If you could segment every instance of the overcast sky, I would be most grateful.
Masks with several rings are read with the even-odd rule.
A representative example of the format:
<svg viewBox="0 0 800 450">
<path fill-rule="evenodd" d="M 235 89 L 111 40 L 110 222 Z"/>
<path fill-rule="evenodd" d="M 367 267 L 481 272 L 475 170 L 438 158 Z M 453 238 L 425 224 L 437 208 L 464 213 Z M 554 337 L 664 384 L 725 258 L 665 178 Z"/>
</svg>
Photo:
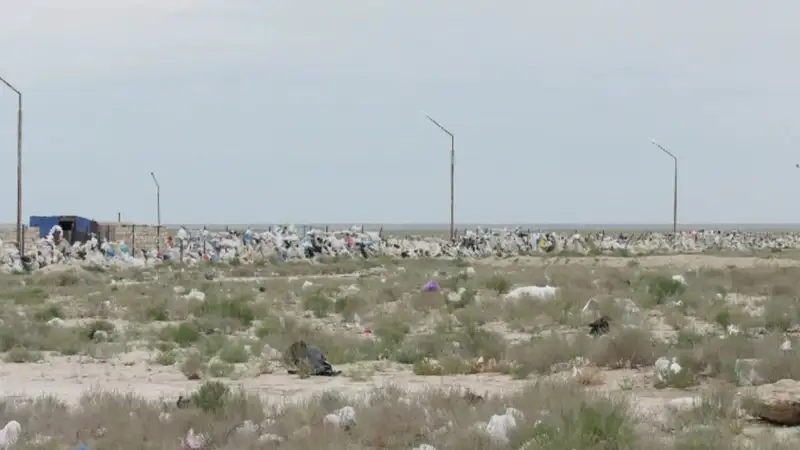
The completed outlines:
<svg viewBox="0 0 800 450">
<path fill-rule="evenodd" d="M 772 0 L 768 5 L 746 0 L 666 1 L 410 0 L 396 1 L 146 0 L 29 0 L 5 3 L 0 14 L 0 74 L 24 93 L 24 216 L 73 213 L 101 220 L 156 221 L 156 190 L 149 173 L 155 171 L 161 186 L 163 223 L 242 223 L 313 222 L 446 223 L 449 219 L 449 139 L 422 116 L 427 111 L 456 135 L 456 221 L 464 223 L 669 223 L 672 218 L 672 161 L 650 143 L 653 137 L 680 158 L 680 220 L 686 222 L 800 222 L 797 194 L 800 190 L 798 107 L 800 71 L 800 1 Z M 16 215 L 15 96 L 0 88 L 0 222 L 14 222 Z"/>
</svg>

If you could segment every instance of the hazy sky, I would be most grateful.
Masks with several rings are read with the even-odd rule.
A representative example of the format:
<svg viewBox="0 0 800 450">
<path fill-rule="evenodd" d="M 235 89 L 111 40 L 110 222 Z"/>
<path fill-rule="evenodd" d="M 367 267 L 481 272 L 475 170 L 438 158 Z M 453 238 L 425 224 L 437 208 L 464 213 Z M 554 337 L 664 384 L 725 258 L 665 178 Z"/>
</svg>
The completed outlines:
<svg viewBox="0 0 800 450">
<path fill-rule="evenodd" d="M 456 135 L 456 222 L 665 223 L 672 220 L 672 161 L 649 142 L 654 137 L 680 158 L 680 220 L 687 222 L 800 222 L 797 194 L 800 190 L 798 104 L 800 97 L 800 1 L 772 0 L 769 6 L 748 0 L 665 1 L 411 0 L 396 1 L 146 0 L 28 0 L 3 3 L 0 15 L 0 74 L 24 92 L 24 215 L 77 214 L 101 220 L 115 219 L 119 210 L 127 221 L 156 223 L 156 190 L 149 173 L 154 170 L 161 185 L 163 223 L 445 222 L 449 220 L 449 139 L 420 113 L 426 110 Z M 0 222 L 14 222 L 16 194 L 15 129 L 16 97 L 0 88 Z"/>
</svg>

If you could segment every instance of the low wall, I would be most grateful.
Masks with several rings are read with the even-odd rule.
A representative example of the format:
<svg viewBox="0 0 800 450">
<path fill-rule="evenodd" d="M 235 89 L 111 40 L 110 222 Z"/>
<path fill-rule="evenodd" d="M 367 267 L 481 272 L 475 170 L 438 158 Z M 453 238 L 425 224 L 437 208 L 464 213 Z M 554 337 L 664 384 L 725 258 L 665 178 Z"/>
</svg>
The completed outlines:
<svg viewBox="0 0 800 450">
<path fill-rule="evenodd" d="M 30 246 L 35 246 L 39 238 L 39 234 L 40 232 L 38 227 L 30 227 L 23 225 L 24 237 L 24 244 L 26 248 L 30 248 Z M 5 243 L 12 243 L 16 242 L 16 229 L 15 227 L 11 229 L 0 229 L 0 239 Z"/>
<path fill-rule="evenodd" d="M 108 229 L 106 237 L 113 241 L 123 242 L 134 249 L 155 249 L 157 245 L 159 230 L 157 226 L 136 224 L 107 224 L 103 225 Z M 161 227 L 160 233 L 162 241 L 165 240 L 170 231 L 164 227 Z"/>
</svg>

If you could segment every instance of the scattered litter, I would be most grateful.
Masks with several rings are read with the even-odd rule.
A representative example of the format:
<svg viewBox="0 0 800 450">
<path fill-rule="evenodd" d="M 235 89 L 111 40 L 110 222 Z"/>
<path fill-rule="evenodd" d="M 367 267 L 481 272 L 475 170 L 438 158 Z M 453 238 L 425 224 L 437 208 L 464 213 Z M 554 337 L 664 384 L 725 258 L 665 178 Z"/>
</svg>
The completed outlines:
<svg viewBox="0 0 800 450">
<path fill-rule="evenodd" d="M 205 436 L 201 434 L 199 435 L 194 432 L 193 428 L 189 428 L 187 432 L 186 437 L 181 439 L 181 442 L 184 450 L 198 450 L 202 449 L 205 444 L 206 440 Z"/>
<path fill-rule="evenodd" d="M 8 450 L 16 443 L 21 432 L 21 425 L 16 420 L 10 420 L 4 427 L 0 432 L 0 449 L 4 450 Z"/>
<path fill-rule="evenodd" d="M 438 282 L 434 280 L 430 280 L 424 284 L 422 290 L 424 292 L 440 292 L 441 288 Z"/>
<path fill-rule="evenodd" d="M 609 317 L 604 315 L 592 322 L 588 324 L 590 330 L 589 334 L 593 336 L 598 336 L 609 333 Z"/>
<path fill-rule="evenodd" d="M 528 297 L 546 299 L 556 295 L 558 289 L 559 288 L 547 285 L 545 286 L 525 286 L 516 288 L 507 293 L 504 297 L 507 300 L 518 300 L 526 296 Z"/>
<path fill-rule="evenodd" d="M 500 415 L 492 415 L 489 421 L 486 425 L 481 427 L 490 437 L 491 440 L 496 444 L 503 445 L 507 445 L 509 441 L 508 437 L 508 433 L 517 427 L 517 420 L 523 420 L 524 416 L 522 412 L 514 408 L 507 408 L 504 414 Z"/>
<path fill-rule="evenodd" d="M 342 430 L 349 430 L 356 425 L 356 418 L 355 409 L 351 406 L 344 406 L 325 416 L 323 420 L 323 425 L 344 429 Z"/>
<path fill-rule="evenodd" d="M 655 363 L 655 374 L 660 383 L 665 383 L 673 376 L 679 374 L 682 370 L 682 369 L 675 356 L 671 359 L 664 357 L 660 357 Z"/>
<path fill-rule="evenodd" d="M 183 227 L 169 234 L 159 243 L 149 243 L 147 248 L 140 248 L 122 241 L 115 242 L 91 234 L 85 242 L 68 243 L 59 227 L 54 227 L 47 236 L 27 246 L 23 256 L 12 242 L 0 243 L 0 269 L 7 272 L 37 270 L 49 265 L 70 264 L 100 267 L 119 265 L 142 267 L 164 261 L 182 261 L 188 264 L 197 264 L 203 261 L 248 263 L 271 258 L 282 260 L 306 259 L 321 256 L 363 258 L 385 257 L 404 259 L 429 258 L 463 259 L 467 260 L 566 251 L 582 254 L 597 252 L 609 255 L 622 250 L 632 255 L 659 253 L 700 253 L 706 250 L 754 251 L 800 249 L 800 233 L 771 233 L 706 230 L 698 232 L 680 232 L 676 235 L 646 232 L 639 234 L 567 233 L 521 230 L 477 228 L 457 237 L 454 242 L 444 238 L 415 236 L 400 237 L 388 236 L 382 232 L 365 231 L 360 227 L 337 231 L 309 228 L 299 231 L 294 225 L 280 225 L 261 231 L 248 228 L 243 231 L 212 231 L 205 229 L 190 231 Z M 686 285 L 684 275 L 675 275 L 672 279 Z M 463 271 L 469 276 L 474 275 L 475 269 L 467 266 Z"/>
<path fill-rule="evenodd" d="M 185 299 L 191 300 L 204 301 L 205 299 L 205 294 L 202 292 L 195 289 L 191 289 L 189 293 L 184 296 Z"/>
<path fill-rule="evenodd" d="M 671 277 L 672 280 L 684 285 L 688 284 L 684 276 L 679 274 L 676 274 Z"/>
<path fill-rule="evenodd" d="M 289 369 L 288 373 L 302 375 L 306 374 L 310 376 L 336 376 L 341 374 L 341 371 L 335 371 L 327 360 L 323 352 L 319 349 L 300 340 L 293 343 L 284 354 L 284 362 L 293 369 Z"/>
</svg>

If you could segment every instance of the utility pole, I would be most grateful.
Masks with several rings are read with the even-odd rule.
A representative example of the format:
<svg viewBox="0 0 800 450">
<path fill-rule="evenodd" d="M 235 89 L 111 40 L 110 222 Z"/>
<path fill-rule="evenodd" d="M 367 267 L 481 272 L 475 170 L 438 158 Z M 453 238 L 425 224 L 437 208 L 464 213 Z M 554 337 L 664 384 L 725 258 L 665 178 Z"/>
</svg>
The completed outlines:
<svg viewBox="0 0 800 450">
<path fill-rule="evenodd" d="M 23 253 L 24 247 L 22 228 L 22 134 L 23 108 L 22 97 L 22 93 L 6 80 L 0 77 L 0 81 L 13 92 L 17 94 L 18 99 L 17 116 L 17 211 L 16 234 L 16 238 L 19 251 Z"/>
<path fill-rule="evenodd" d="M 677 220 L 678 198 L 678 160 L 676 156 L 672 153 L 659 144 L 654 138 L 651 142 L 657 147 L 673 159 L 674 165 L 674 182 L 673 205 L 673 233 L 677 235 Z"/>
<path fill-rule="evenodd" d="M 450 228 L 449 233 L 451 242 L 455 241 L 454 214 L 454 187 L 455 161 L 455 152 L 454 135 L 429 115 L 425 114 L 426 118 L 430 121 L 450 137 L 451 144 L 450 153 Z"/>
<path fill-rule="evenodd" d="M 160 186 L 154 173 L 155 172 L 150 172 L 151 176 L 156 186 L 157 219 L 157 252 L 160 252 L 160 243 L 161 221 L 160 196 Z"/>
</svg>

